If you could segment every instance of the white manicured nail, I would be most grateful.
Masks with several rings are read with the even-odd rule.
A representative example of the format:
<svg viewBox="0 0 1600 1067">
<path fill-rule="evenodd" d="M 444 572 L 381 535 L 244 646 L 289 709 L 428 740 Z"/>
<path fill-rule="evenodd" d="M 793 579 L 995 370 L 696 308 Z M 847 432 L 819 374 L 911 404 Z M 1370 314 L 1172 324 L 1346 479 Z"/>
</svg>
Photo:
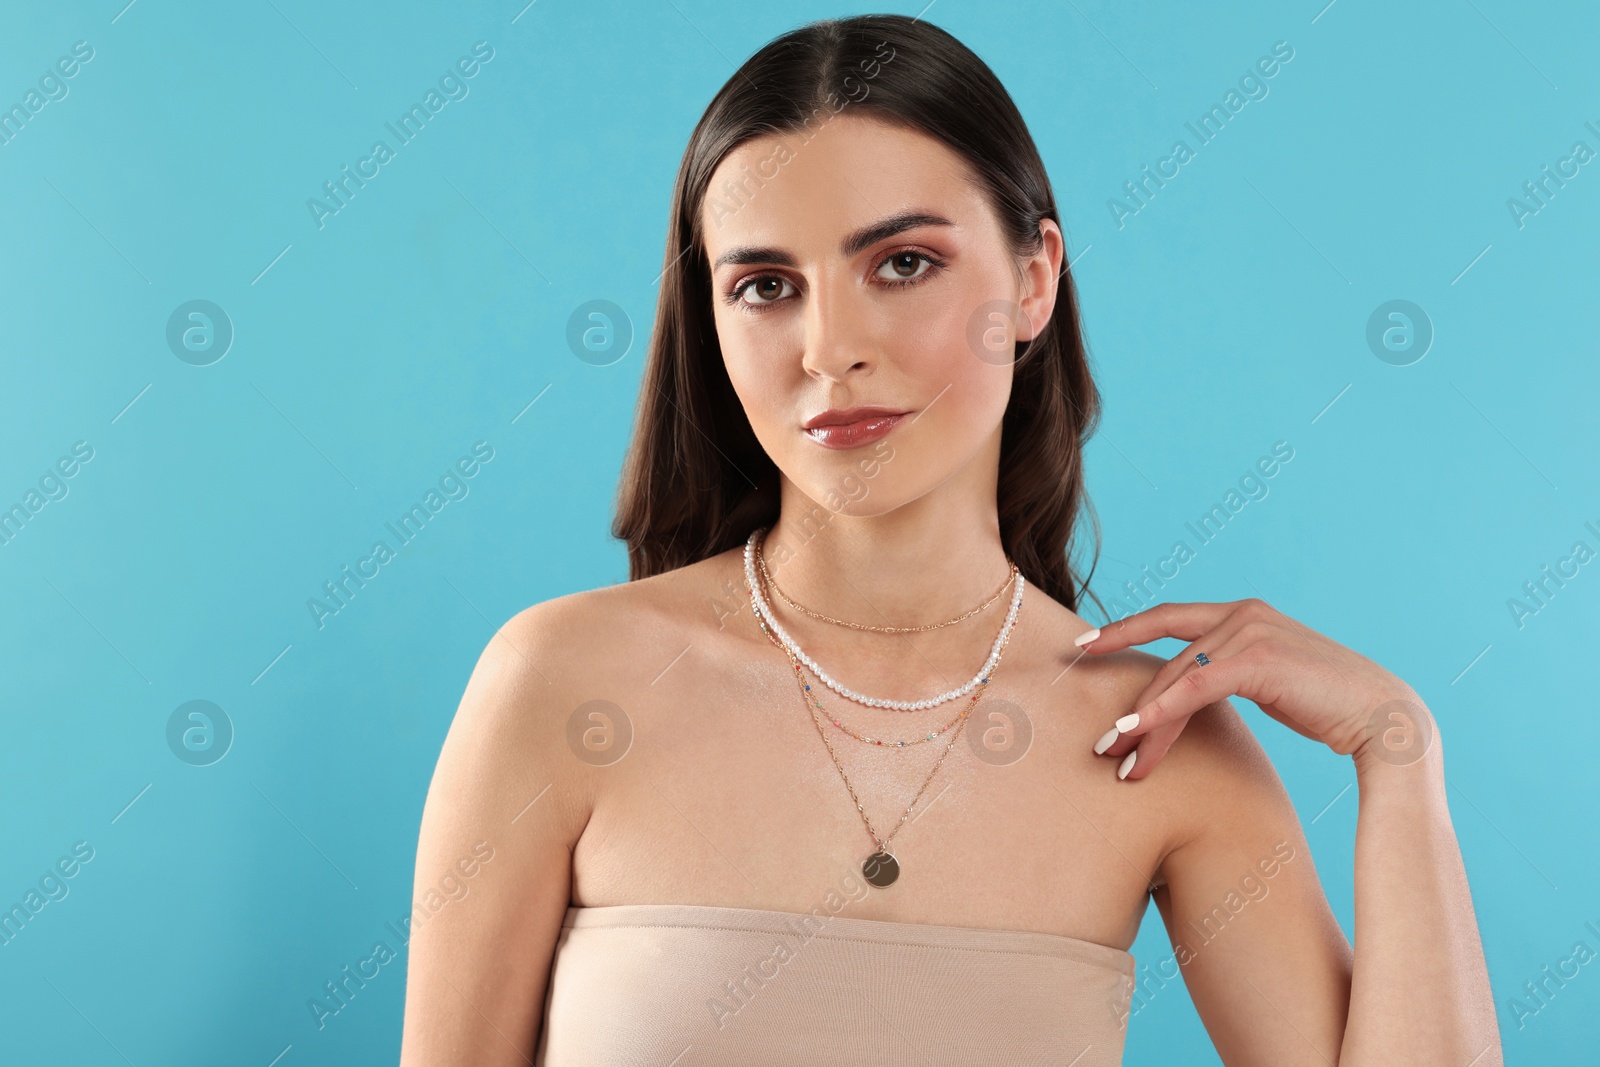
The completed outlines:
<svg viewBox="0 0 1600 1067">
<path fill-rule="evenodd" d="M 1081 647 L 1097 639 L 1101 633 L 1101 629 L 1096 628 L 1078 635 L 1074 640 L 1076 646 Z"/>
<path fill-rule="evenodd" d="M 1134 764 L 1137 754 L 1137 749 L 1129 752 L 1119 767 L 1117 774 L 1119 779 L 1125 779 Z"/>
<path fill-rule="evenodd" d="M 1131 713 L 1116 720 L 1115 727 L 1118 731 L 1126 733 L 1135 727 L 1140 720 L 1138 713 Z"/>
<path fill-rule="evenodd" d="M 1112 728 L 1099 738 L 1094 745 L 1094 750 L 1095 754 L 1103 754 L 1115 741 L 1120 734 L 1116 728 Z"/>
</svg>

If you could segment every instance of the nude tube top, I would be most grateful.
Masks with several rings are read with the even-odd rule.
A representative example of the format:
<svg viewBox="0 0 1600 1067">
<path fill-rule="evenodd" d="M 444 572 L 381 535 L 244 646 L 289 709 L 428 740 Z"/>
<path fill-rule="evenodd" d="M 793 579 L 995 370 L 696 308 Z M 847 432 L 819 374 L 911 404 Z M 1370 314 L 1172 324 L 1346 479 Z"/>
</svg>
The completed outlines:
<svg viewBox="0 0 1600 1067">
<path fill-rule="evenodd" d="M 837 915 L 686 905 L 569 906 L 555 950 L 534 1067 L 705 1067 L 769 1065 L 970 1065 L 1105 1067 L 1120 1065 L 1134 976 L 1134 957 L 1128 951 L 1063 935 L 872 920 Z"/>
</svg>

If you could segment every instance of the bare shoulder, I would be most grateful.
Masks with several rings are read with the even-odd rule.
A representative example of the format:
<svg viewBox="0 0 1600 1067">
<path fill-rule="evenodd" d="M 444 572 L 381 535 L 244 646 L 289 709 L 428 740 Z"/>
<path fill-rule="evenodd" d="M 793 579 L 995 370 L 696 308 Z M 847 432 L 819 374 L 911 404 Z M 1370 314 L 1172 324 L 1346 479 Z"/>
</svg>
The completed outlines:
<svg viewBox="0 0 1600 1067">
<path fill-rule="evenodd" d="M 578 677 L 591 667 L 615 668 L 617 654 L 624 654 L 640 640 L 653 641 L 702 629 L 707 624 L 715 631 L 746 602 L 733 552 L 727 552 L 659 575 L 560 596 L 525 608 L 505 624 L 505 631 L 561 651 L 563 662 L 557 669 Z"/>
<path fill-rule="evenodd" d="M 606 760 L 594 758 L 592 739 L 607 729 L 602 701 L 623 699 L 656 650 L 677 641 L 693 581 L 667 576 L 558 597 L 521 610 L 489 637 L 472 670 L 438 757 L 419 828 L 402 1063 L 507 1062 L 505 1033 L 537 1034 L 553 953 L 573 895 L 574 851 L 592 815 Z M 476 1011 L 460 1009 L 464 997 Z"/>
<path fill-rule="evenodd" d="M 692 638 L 686 632 L 697 625 L 714 624 L 717 617 L 705 593 L 713 589 L 714 558 L 658 577 L 563 595 L 526 607 L 505 622 L 485 643 L 467 682 L 443 744 L 426 803 L 425 831 L 488 826 L 525 828 L 534 807 L 551 845 L 573 847 L 590 819 L 606 762 L 597 755 L 597 746 L 618 723 L 621 708 Z"/>
<path fill-rule="evenodd" d="M 1210 704 L 1193 715 L 1152 772 L 1132 783 L 1115 782 L 1117 789 L 1133 786 L 1145 791 L 1146 810 L 1159 812 L 1163 833 L 1162 860 L 1154 880 L 1158 885 L 1166 881 L 1165 868 L 1172 854 L 1206 834 L 1228 836 L 1246 833 L 1253 822 L 1263 832 L 1276 832 L 1264 823 L 1299 834 L 1298 822 L 1281 780 L 1261 744 L 1234 705 L 1227 699 Z M 1115 709 L 1088 729 L 1097 738 L 1120 716 L 1157 694 L 1150 687 L 1166 659 L 1131 648 L 1100 657 L 1085 657 L 1078 668 L 1091 707 Z M 1109 774 L 1114 778 L 1115 758 L 1100 756 Z"/>
</svg>

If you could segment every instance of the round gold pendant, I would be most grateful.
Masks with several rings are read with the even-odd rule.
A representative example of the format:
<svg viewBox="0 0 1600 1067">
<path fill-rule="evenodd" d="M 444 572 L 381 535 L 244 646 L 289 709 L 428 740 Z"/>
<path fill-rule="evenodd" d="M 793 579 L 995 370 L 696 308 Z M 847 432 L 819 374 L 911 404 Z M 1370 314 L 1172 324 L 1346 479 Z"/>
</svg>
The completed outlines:
<svg viewBox="0 0 1600 1067">
<path fill-rule="evenodd" d="M 871 884 L 878 887 L 887 887 L 896 881 L 901 870 L 897 860 L 893 855 L 880 850 L 868 858 L 863 865 L 863 870 L 866 880 Z"/>
</svg>

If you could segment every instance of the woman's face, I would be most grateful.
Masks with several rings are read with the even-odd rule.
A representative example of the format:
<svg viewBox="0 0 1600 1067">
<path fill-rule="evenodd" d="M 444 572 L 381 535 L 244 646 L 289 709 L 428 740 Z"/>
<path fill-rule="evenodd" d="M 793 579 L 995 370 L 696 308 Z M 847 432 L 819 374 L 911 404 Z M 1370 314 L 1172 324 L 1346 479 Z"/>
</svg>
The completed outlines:
<svg viewBox="0 0 1600 1067">
<path fill-rule="evenodd" d="M 802 133 L 757 138 L 729 154 L 714 173 L 702 212 L 716 327 L 727 372 L 759 441 L 783 474 L 808 498 L 853 515 L 882 515 L 965 472 L 967 484 L 991 490 L 998 462 L 1000 426 L 1012 385 L 1012 343 L 1033 337 L 1052 309 L 1062 246 L 1056 223 L 1044 220 L 1045 248 L 1031 260 L 1017 263 L 973 174 L 961 158 L 935 138 L 847 111 L 821 124 L 809 142 Z"/>
</svg>

